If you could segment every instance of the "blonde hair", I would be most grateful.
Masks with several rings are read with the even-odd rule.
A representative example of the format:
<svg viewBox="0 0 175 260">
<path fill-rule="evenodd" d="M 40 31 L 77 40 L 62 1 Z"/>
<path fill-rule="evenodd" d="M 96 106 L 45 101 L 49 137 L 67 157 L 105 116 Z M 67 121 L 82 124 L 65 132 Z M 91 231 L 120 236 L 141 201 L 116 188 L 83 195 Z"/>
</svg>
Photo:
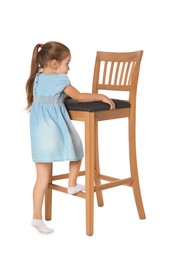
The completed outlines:
<svg viewBox="0 0 175 260">
<path fill-rule="evenodd" d="M 36 74 L 38 73 L 40 68 L 44 68 L 47 64 L 50 61 L 55 59 L 56 60 L 60 62 L 64 60 L 70 53 L 70 51 L 68 47 L 61 43 L 53 41 L 51 41 L 44 44 L 38 44 L 34 47 L 33 52 L 31 64 L 31 68 L 29 77 L 26 83 L 27 106 L 25 110 L 29 110 L 33 102 L 33 87 Z"/>
</svg>

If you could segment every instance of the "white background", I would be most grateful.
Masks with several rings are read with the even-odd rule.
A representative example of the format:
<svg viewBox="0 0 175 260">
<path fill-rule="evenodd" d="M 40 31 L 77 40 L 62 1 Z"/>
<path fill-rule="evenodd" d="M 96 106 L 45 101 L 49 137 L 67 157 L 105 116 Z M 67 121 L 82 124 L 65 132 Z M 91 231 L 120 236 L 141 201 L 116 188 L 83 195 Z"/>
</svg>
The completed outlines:
<svg viewBox="0 0 175 260">
<path fill-rule="evenodd" d="M 0 25 L 1 29 L 0 52 L 1 89 L 0 118 L 1 183 L 0 192 L 0 259 L 86 259 L 118 259 L 122 260 L 133 259 L 137 260 L 158 259 L 175 259 L 174 246 L 175 222 L 174 200 L 175 196 L 174 181 L 174 150 L 175 144 L 174 133 L 175 129 L 174 118 L 174 69 L 175 49 L 174 27 L 175 21 L 173 0 L 144 0 L 107 0 L 82 1 L 76 0 L 24 1 L 20 0 L 12 1 L 7 0 L 0 3 Z M 71 49 L 72 57 L 69 76 L 73 85 L 82 92 L 91 92 L 92 77 L 96 51 L 133 51 L 142 49 L 144 53 L 141 66 L 138 88 L 137 103 L 137 149 L 138 165 L 142 195 L 147 218 L 146 220 L 139 220 L 131 188 L 121 187 L 104 191 L 105 207 L 99 208 L 95 202 L 95 216 L 94 235 L 90 237 L 86 236 L 85 225 L 85 204 L 83 199 L 56 192 L 53 193 L 53 219 L 46 224 L 54 228 L 55 232 L 50 235 L 40 235 L 30 225 L 32 214 L 32 191 L 35 180 L 35 168 L 31 158 L 29 132 L 29 115 L 24 109 L 26 105 L 25 84 L 29 74 L 32 51 L 36 43 L 44 43 L 51 40 L 61 41 Z M 127 122 L 122 120 L 100 123 L 100 140 L 101 172 L 113 174 L 117 177 L 128 175 Z M 68 163 L 55 163 L 54 168 L 55 173 L 68 172 Z M 75 122 L 78 131 L 83 139 L 83 127 L 81 123 Z"/>
</svg>

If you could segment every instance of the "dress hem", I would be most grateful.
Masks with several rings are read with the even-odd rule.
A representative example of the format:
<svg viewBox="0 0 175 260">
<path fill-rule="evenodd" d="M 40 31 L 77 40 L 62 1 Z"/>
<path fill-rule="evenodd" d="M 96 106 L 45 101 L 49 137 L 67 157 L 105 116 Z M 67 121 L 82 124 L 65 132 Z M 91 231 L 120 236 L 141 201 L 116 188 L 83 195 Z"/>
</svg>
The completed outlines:
<svg viewBox="0 0 175 260">
<path fill-rule="evenodd" d="M 67 159 L 57 160 L 33 160 L 33 162 L 38 163 L 48 163 L 57 162 L 72 161 L 77 161 L 81 160 L 84 156 L 80 157 L 82 158 L 71 159 Z"/>
</svg>

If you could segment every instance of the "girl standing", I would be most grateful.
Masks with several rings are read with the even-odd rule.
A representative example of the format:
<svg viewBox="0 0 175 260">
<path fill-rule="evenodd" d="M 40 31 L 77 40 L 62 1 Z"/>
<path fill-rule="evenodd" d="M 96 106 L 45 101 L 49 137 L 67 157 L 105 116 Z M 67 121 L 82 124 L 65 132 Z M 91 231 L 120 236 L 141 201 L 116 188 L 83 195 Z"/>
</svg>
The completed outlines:
<svg viewBox="0 0 175 260">
<path fill-rule="evenodd" d="M 36 166 L 37 176 L 33 191 L 33 214 L 32 225 L 39 231 L 43 233 L 48 233 L 53 232 L 53 229 L 47 227 L 42 218 L 42 208 L 44 196 L 49 183 L 49 178 L 53 162 L 64 161 L 69 161 L 68 193 L 73 194 L 85 190 L 85 186 L 76 183 L 83 156 L 83 149 L 81 140 L 73 125 L 65 106 L 64 101 L 65 97 L 67 96 L 79 102 L 96 101 L 102 101 L 109 104 L 111 109 L 115 109 L 115 105 L 111 99 L 102 94 L 81 93 L 75 88 L 71 84 L 67 74 L 69 70 L 69 63 L 71 59 L 71 54 L 68 47 L 61 43 L 52 41 L 44 44 L 38 44 L 34 47 L 31 65 L 30 75 L 26 83 L 27 105 L 27 110 L 30 111 L 30 130 L 31 142 L 32 158 Z"/>
</svg>

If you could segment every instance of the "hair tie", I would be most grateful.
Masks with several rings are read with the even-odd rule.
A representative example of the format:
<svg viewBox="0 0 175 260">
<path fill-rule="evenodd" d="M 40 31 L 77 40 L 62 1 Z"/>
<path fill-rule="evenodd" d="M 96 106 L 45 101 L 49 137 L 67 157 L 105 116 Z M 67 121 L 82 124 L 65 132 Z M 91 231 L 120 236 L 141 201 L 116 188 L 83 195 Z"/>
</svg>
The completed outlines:
<svg viewBox="0 0 175 260">
<path fill-rule="evenodd" d="M 40 44 L 40 48 L 43 48 L 43 44 Z"/>
</svg>

